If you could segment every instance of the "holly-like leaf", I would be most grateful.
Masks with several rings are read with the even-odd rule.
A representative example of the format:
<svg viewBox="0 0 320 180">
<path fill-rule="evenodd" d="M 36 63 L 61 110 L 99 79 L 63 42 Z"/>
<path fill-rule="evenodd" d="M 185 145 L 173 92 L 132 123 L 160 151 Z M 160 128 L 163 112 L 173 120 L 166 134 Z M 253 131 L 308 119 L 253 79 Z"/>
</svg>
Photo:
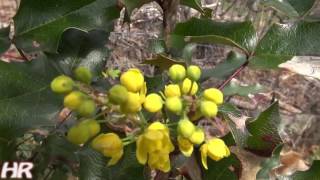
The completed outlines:
<svg viewBox="0 0 320 180">
<path fill-rule="evenodd" d="M 257 42 L 257 36 L 252 24 L 249 22 L 243 22 L 239 23 L 231 22 L 226 23 L 218 22 L 208 19 L 202 19 L 192 18 L 186 22 L 177 24 L 176 28 L 171 35 L 171 46 L 174 48 L 180 49 L 184 47 L 187 42 L 210 43 L 217 43 L 229 45 L 237 47 L 247 53 L 252 50 L 255 46 Z"/>
<path fill-rule="evenodd" d="M 272 157 L 271 157 L 267 159 L 261 163 L 261 168 L 258 172 L 256 176 L 256 179 L 259 180 L 263 180 L 270 179 L 270 174 L 271 170 L 280 165 L 280 154 L 283 146 L 281 145 L 274 149 L 274 151 L 272 153 Z"/>
<path fill-rule="evenodd" d="M 38 50 L 44 50 L 50 52 L 56 52 L 58 47 L 59 40 L 64 30 L 71 27 L 79 28 L 88 31 L 94 29 L 98 29 L 105 30 L 109 32 L 113 29 L 113 20 L 119 17 L 119 11 L 116 0 L 71 0 L 67 1 L 61 0 L 48 0 L 44 1 L 38 0 L 29 0 L 27 1 L 21 1 L 17 14 L 14 18 L 15 34 L 14 40 L 17 46 L 27 52 L 30 52 Z"/>
<path fill-rule="evenodd" d="M 246 63 L 246 57 L 244 54 L 233 51 L 231 51 L 228 55 L 225 61 L 217 65 L 215 68 L 211 69 L 204 69 L 201 77 L 200 81 L 204 81 L 212 77 L 220 79 L 224 79 L 231 75 L 233 72 L 245 63 Z"/>
<path fill-rule="evenodd" d="M 211 160 L 208 156 L 208 170 L 204 170 L 203 176 L 204 174 L 203 180 L 227 180 L 225 179 L 232 180 L 237 180 L 239 175 L 239 172 L 241 172 L 241 163 L 239 159 L 233 154 L 232 154 L 227 158 L 225 158 L 219 161 L 215 161 Z M 233 170 L 230 169 L 231 166 Z"/>
<path fill-rule="evenodd" d="M 47 53 L 47 56 L 54 62 L 59 64 L 60 69 L 62 69 L 64 74 L 71 75 L 73 74 L 73 71 L 76 67 L 81 66 L 88 68 L 96 76 L 100 76 L 103 69 L 104 69 L 106 61 L 106 57 L 108 56 L 109 52 L 105 45 L 108 39 L 109 33 L 104 32 L 106 31 L 95 30 L 87 32 L 74 28 L 70 28 L 63 33 L 59 44 L 58 53 L 55 54 L 51 53 Z"/>
<path fill-rule="evenodd" d="M 143 61 L 142 64 L 146 64 L 153 65 L 157 67 L 159 67 L 160 71 L 163 71 L 168 69 L 174 64 L 180 64 L 185 66 L 185 62 L 176 60 L 176 59 L 171 58 L 162 54 L 160 54 L 155 57 L 155 58 Z"/>
<path fill-rule="evenodd" d="M 0 29 L 0 55 L 7 51 L 9 48 L 11 44 L 10 37 L 9 39 L 10 27 L 9 25 L 8 27 Z"/>
<path fill-rule="evenodd" d="M 263 156 L 270 156 L 276 146 L 282 143 L 282 141 L 279 135 L 278 128 L 280 121 L 279 107 L 278 102 L 275 102 L 268 108 L 259 115 L 255 120 L 251 120 L 248 124 L 246 124 L 247 129 L 250 134 L 250 135 L 247 139 L 246 144 L 246 148 L 250 151 L 256 154 Z"/>
<path fill-rule="evenodd" d="M 132 144 L 125 147 L 124 154 L 121 160 L 115 165 L 108 167 L 107 166 L 108 159 L 104 157 L 99 153 L 89 148 L 87 148 L 79 152 L 80 166 L 80 179 L 109 180 L 115 180 L 113 179 L 122 180 L 129 180 L 144 179 L 144 166 L 139 164 L 136 159 L 135 154 L 135 146 L 136 145 Z"/>
<path fill-rule="evenodd" d="M 298 21 L 294 22 L 285 24 L 275 24 L 270 28 L 266 34 L 258 44 L 253 57 L 250 60 L 250 64 L 255 67 L 264 68 L 277 68 L 279 64 L 291 59 L 294 56 L 320 56 L 320 52 L 318 48 L 320 44 L 320 37 L 317 35 L 320 30 L 320 22 L 312 22 Z"/>
<path fill-rule="evenodd" d="M 240 117 L 242 114 L 240 110 L 236 107 L 233 104 L 229 103 L 226 102 L 219 106 L 219 112 L 224 114 L 225 115 L 232 115 L 238 117 Z"/>
<path fill-rule="evenodd" d="M 233 81 L 231 81 L 229 85 L 225 87 L 224 86 L 223 93 L 226 96 L 235 95 L 244 96 L 248 96 L 250 94 L 254 94 L 259 93 L 264 91 L 264 87 L 263 86 L 259 84 L 244 86 L 242 86 L 237 83 Z"/>
<path fill-rule="evenodd" d="M 180 2 L 181 4 L 192 8 L 200 12 L 200 13 L 204 13 L 204 11 L 201 4 L 201 0 L 181 0 Z"/>
</svg>

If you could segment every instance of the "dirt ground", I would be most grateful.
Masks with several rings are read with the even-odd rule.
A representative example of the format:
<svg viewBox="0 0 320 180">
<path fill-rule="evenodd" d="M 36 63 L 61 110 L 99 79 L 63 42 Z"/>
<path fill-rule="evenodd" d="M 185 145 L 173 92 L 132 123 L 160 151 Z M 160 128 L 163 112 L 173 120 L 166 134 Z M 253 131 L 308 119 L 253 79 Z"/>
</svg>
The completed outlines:
<svg viewBox="0 0 320 180">
<path fill-rule="evenodd" d="M 283 69 L 277 70 L 256 70 L 247 68 L 236 78 L 242 83 L 249 85 L 259 83 L 267 88 L 267 92 L 264 93 L 263 98 L 256 102 L 255 99 L 246 99 L 238 97 L 233 97 L 229 100 L 245 110 L 248 115 L 253 115 L 265 107 L 270 103 L 273 93 L 280 102 L 282 119 L 281 134 L 284 140 L 294 148 L 307 153 L 314 149 L 320 142 L 320 131 L 318 127 L 320 126 L 320 80 L 302 76 Z M 109 47 L 113 50 L 108 62 L 107 66 L 122 69 L 126 69 L 130 67 L 137 66 L 143 68 L 148 75 L 154 73 L 154 68 L 149 66 L 141 65 L 140 62 L 153 56 L 150 47 L 150 43 L 161 35 L 162 21 L 162 10 L 154 3 L 150 3 L 132 14 L 132 20 L 130 24 L 124 24 L 119 20 L 115 29 L 111 34 Z M 194 54 L 193 61 L 203 68 L 213 67 L 224 59 L 230 48 L 222 46 L 200 44 Z M 231 11 L 225 12 L 229 5 L 222 4 L 216 5 L 216 0 L 206 0 L 204 2 L 206 7 L 214 8 L 217 10 L 213 18 L 220 21 L 231 20 L 239 21 L 249 17 L 254 17 L 255 13 L 247 9 L 240 0 L 233 4 L 235 11 Z M 0 0 L 0 28 L 9 25 L 17 7 L 17 0 Z M 178 21 L 183 21 L 193 15 L 198 15 L 195 11 L 182 7 L 178 11 Z M 210 81 L 207 86 L 213 86 L 218 83 L 214 81 Z"/>
</svg>

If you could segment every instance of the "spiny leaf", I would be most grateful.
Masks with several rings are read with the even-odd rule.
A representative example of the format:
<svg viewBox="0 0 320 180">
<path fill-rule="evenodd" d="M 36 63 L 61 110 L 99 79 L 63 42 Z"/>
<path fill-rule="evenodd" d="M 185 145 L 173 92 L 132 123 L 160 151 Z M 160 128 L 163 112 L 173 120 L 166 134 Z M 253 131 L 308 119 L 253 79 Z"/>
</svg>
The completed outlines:
<svg viewBox="0 0 320 180">
<path fill-rule="evenodd" d="M 160 68 L 161 72 L 162 71 L 169 69 L 173 64 L 178 64 L 185 65 L 185 62 L 176 60 L 176 59 L 171 58 L 166 56 L 162 54 L 159 54 L 158 56 L 152 59 L 146 60 L 141 63 L 144 64 L 148 64 L 153 65 Z"/>
</svg>

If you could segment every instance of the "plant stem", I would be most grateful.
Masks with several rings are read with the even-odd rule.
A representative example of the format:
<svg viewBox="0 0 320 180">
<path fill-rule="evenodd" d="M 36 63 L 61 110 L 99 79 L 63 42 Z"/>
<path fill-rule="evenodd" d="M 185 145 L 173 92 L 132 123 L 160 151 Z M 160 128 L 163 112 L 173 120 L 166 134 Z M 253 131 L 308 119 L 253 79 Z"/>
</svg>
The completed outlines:
<svg viewBox="0 0 320 180">
<path fill-rule="evenodd" d="M 229 82 L 241 72 L 242 72 L 242 71 L 249 63 L 248 59 L 244 64 L 239 67 L 235 72 L 234 70 L 234 73 L 227 78 L 222 84 L 218 86 L 218 89 L 222 90 Z"/>
</svg>

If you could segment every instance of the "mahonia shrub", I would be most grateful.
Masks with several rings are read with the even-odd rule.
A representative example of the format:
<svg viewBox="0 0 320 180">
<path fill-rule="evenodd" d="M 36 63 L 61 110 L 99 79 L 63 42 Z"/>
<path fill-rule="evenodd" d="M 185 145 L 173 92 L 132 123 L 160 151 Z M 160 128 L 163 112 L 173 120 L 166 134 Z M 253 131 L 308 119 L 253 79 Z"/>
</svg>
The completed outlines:
<svg viewBox="0 0 320 180">
<path fill-rule="evenodd" d="M 74 75 L 75 79 L 64 75 L 59 76 L 54 79 L 51 84 L 52 91 L 64 96 L 64 106 L 77 114 L 78 122 L 69 129 L 66 136 L 67 140 L 74 144 L 81 146 L 89 141 L 92 148 L 110 159 L 107 165 L 111 166 L 115 164 L 122 158 L 124 150 L 128 144 L 136 143 L 136 160 L 143 165 L 147 164 L 152 169 L 167 172 L 171 171 L 170 154 L 175 151 L 180 151 L 185 157 L 191 157 L 195 147 L 200 148 L 201 156 L 201 161 L 204 168 L 208 170 L 207 161 L 207 156 L 216 162 L 226 157 L 230 156 L 230 151 L 222 139 L 206 135 L 204 128 L 196 124 L 203 117 L 211 119 L 217 116 L 219 107 L 223 102 L 223 94 L 219 89 L 213 88 L 208 88 L 201 92 L 198 82 L 201 76 L 201 70 L 198 66 L 192 65 L 187 67 L 177 64 L 173 64 L 168 70 L 167 75 L 170 79 L 168 83 L 163 90 L 158 92 L 148 93 L 147 86 L 142 72 L 136 68 L 129 69 L 121 74 L 118 83 L 114 84 L 111 88 L 104 93 L 97 96 L 93 94 L 90 85 L 92 79 L 92 75 L 90 71 L 83 67 L 79 67 L 74 70 Z M 133 125 L 131 131 L 125 137 L 116 131 L 103 132 L 101 126 L 108 122 L 108 118 L 105 118 L 111 114 L 116 114 L 120 117 L 129 119 Z M 146 119 L 143 112 L 151 113 L 156 115 L 157 119 Z M 172 115 L 178 120 L 171 120 L 168 116 Z"/>
</svg>

